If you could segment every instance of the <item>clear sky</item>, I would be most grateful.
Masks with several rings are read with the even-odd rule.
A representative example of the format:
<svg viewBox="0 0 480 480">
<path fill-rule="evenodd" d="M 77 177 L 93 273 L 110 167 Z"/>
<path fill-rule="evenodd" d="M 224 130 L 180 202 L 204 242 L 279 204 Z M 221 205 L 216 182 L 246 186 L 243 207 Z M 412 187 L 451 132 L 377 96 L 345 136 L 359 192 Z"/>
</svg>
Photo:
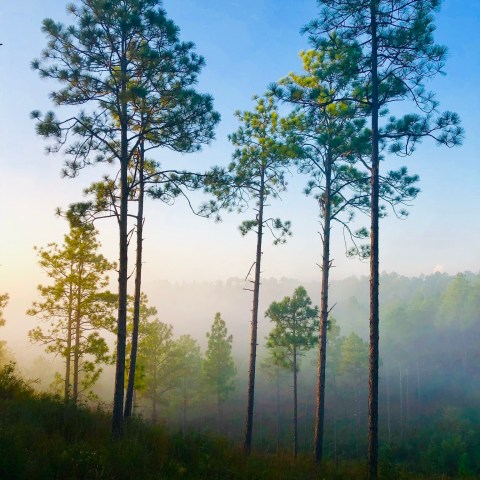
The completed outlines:
<svg viewBox="0 0 480 480">
<path fill-rule="evenodd" d="M 66 228 L 65 222 L 54 217 L 54 209 L 82 199 L 82 189 L 101 176 L 103 169 L 98 167 L 83 171 L 76 180 L 60 179 L 61 155 L 45 156 L 43 140 L 36 137 L 29 114 L 33 109 L 46 110 L 52 108 L 47 95 L 53 87 L 30 70 L 30 61 L 38 55 L 46 42 L 39 28 L 44 17 L 68 22 L 64 0 L 3 0 L 0 5 L 0 101 L 0 221 L 0 291 L 10 291 L 12 307 L 25 312 L 33 299 L 37 283 L 42 280 L 32 247 L 61 241 Z M 411 208 L 408 220 L 400 221 L 391 216 L 381 222 L 381 269 L 408 275 L 428 274 L 437 269 L 453 273 L 466 270 L 478 271 L 480 263 L 480 230 L 478 209 L 480 204 L 480 139 L 477 115 L 480 111 L 480 2 L 476 0 L 446 0 L 437 20 L 437 41 L 449 47 L 449 57 L 445 70 L 447 75 L 436 78 L 429 86 L 436 92 L 442 108 L 459 112 L 466 130 L 465 146 L 450 150 L 426 143 L 409 159 L 388 159 L 383 169 L 407 164 L 411 172 L 420 174 L 422 192 Z M 252 108 L 251 95 L 262 93 L 270 83 L 293 71 L 301 70 L 297 52 L 308 47 L 307 40 L 299 34 L 299 29 L 317 13 L 316 0 L 164 0 L 164 8 L 181 29 L 181 38 L 196 43 L 198 52 L 206 58 L 207 65 L 200 77 L 199 90 L 214 95 L 216 108 L 222 115 L 216 141 L 199 154 L 177 157 L 166 151 L 156 151 L 152 156 L 170 165 L 192 169 L 228 163 L 232 149 L 225 137 L 237 127 L 233 111 Z M 245 276 L 254 258 L 254 237 L 241 238 L 237 228 L 243 217 L 226 213 L 222 224 L 193 217 L 183 202 L 171 207 L 149 201 L 146 210 L 145 243 L 145 284 L 161 279 L 174 281 L 217 280 Z M 294 236 L 287 245 L 274 247 L 266 236 L 263 273 L 268 277 L 290 277 L 306 280 L 318 279 L 321 248 L 315 203 L 301 194 L 304 180 L 293 176 L 283 201 L 272 204 L 271 214 L 292 220 Z M 368 272 L 368 264 L 344 258 L 341 234 L 337 231 L 332 253 L 335 260 L 334 279 Z M 117 241 L 114 221 L 98 223 L 105 253 L 111 260 L 117 257 Z"/>
</svg>

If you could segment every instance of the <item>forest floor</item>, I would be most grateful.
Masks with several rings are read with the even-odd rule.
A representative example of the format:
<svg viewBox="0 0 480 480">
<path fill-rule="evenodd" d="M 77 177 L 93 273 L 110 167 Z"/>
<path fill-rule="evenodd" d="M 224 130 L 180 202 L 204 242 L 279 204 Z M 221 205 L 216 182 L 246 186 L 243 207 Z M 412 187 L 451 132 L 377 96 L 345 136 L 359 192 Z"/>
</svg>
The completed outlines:
<svg viewBox="0 0 480 480">
<path fill-rule="evenodd" d="M 310 457 L 300 456 L 295 459 L 289 454 L 275 455 L 255 453 L 246 459 L 240 448 L 223 438 L 191 432 L 186 434 L 170 432 L 163 427 L 150 425 L 138 419 L 132 419 L 126 423 L 123 439 L 114 441 L 111 437 L 111 417 L 109 413 L 98 409 L 94 411 L 85 407 L 66 407 L 62 401 L 51 396 L 37 394 L 10 370 L 3 369 L 0 374 L 0 480 L 179 480 L 184 479 L 227 480 L 297 480 L 362 479 L 366 478 L 365 462 L 342 462 L 336 466 L 328 462 L 318 469 Z M 404 471 L 399 466 L 383 464 L 380 473 L 380 479 L 443 480 L 454 478 L 443 475 L 424 476 Z"/>
</svg>

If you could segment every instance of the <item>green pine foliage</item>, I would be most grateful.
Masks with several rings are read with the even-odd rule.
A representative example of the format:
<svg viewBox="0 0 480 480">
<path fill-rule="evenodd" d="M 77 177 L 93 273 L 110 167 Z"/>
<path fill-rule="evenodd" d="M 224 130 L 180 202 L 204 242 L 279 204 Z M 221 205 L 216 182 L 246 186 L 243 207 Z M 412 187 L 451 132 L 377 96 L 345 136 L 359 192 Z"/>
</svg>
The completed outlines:
<svg viewBox="0 0 480 480">
<path fill-rule="evenodd" d="M 63 359 L 65 369 L 60 377 L 65 384 L 64 393 L 65 400 L 94 397 L 92 388 L 98 380 L 102 371 L 102 365 L 110 363 L 109 349 L 105 337 L 105 333 L 112 330 L 114 319 L 114 312 L 117 307 L 117 297 L 107 290 L 109 279 L 108 275 L 116 266 L 98 252 L 100 245 L 97 238 L 98 232 L 90 225 L 71 226 L 62 246 L 52 242 L 47 247 L 37 248 L 39 264 L 51 280 L 48 285 L 38 285 L 39 300 L 34 301 L 27 314 L 38 318 L 47 327 L 39 326 L 29 332 L 30 342 L 44 345 L 47 353 L 58 355 Z"/>
<path fill-rule="evenodd" d="M 235 388 L 234 378 L 237 372 L 232 355 L 232 350 L 233 336 L 228 334 L 226 323 L 222 318 L 220 313 L 216 313 L 210 332 L 207 333 L 208 345 L 202 367 L 204 376 L 209 389 L 215 396 L 219 407 L 224 403 Z"/>
</svg>

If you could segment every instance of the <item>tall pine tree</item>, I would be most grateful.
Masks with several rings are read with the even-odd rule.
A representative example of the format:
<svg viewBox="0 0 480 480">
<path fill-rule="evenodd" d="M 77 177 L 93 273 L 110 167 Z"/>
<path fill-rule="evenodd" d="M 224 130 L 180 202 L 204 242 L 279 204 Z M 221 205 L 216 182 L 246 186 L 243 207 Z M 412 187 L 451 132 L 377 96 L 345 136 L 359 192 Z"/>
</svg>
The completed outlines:
<svg viewBox="0 0 480 480">
<path fill-rule="evenodd" d="M 120 197 L 118 214 L 119 234 L 119 295 L 115 384 L 112 425 L 113 436 L 117 438 L 123 434 L 124 384 L 127 304 L 128 260 L 128 167 L 141 143 L 147 149 L 179 143 L 187 143 L 181 116 L 177 111 L 187 104 L 197 107 L 189 110 L 194 116 L 201 110 L 212 110 L 210 97 L 196 94 L 192 88 L 205 61 L 193 51 L 193 44 L 179 41 L 179 28 L 166 15 L 156 0 L 79 0 L 78 4 L 69 6 L 69 12 L 75 19 L 75 24 L 67 27 L 50 19 L 44 21 L 42 28 L 49 41 L 41 59 L 33 61 L 33 68 L 39 71 L 41 76 L 59 81 L 64 87 L 50 95 L 56 105 L 86 105 L 86 109 L 73 114 L 65 120 L 59 120 L 53 112 L 31 114 L 38 120 L 37 133 L 54 141 L 48 151 L 58 151 L 63 148 L 67 156 L 65 175 L 75 176 L 81 168 L 95 163 L 119 161 L 120 166 Z M 218 120 L 218 115 L 214 113 L 210 120 L 214 125 Z M 173 130 L 174 134 L 168 143 L 164 138 Z"/>
<path fill-rule="evenodd" d="M 438 113 L 438 103 L 434 95 L 425 89 L 424 82 L 442 70 L 446 56 L 446 48 L 435 44 L 433 39 L 434 23 L 433 13 L 438 9 L 441 0 L 321 0 L 319 17 L 304 28 L 315 46 L 322 43 L 327 35 L 336 34 L 353 48 L 360 48 L 361 52 L 357 65 L 358 82 L 354 97 L 365 109 L 365 114 L 371 118 L 371 160 L 369 165 L 371 188 L 370 269 L 370 353 L 368 458 L 369 478 L 376 479 L 378 474 L 378 407 L 379 275 L 380 161 L 382 148 L 387 148 L 391 154 L 410 155 L 419 141 L 426 137 L 433 137 L 438 144 L 450 146 L 459 145 L 463 134 L 458 116 L 450 112 Z M 411 99 L 420 112 L 405 115 L 399 118 L 392 115 L 387 117 L 390 103 Z M 380 118 L 387 118 L 381 125 Z"/>
</svg>

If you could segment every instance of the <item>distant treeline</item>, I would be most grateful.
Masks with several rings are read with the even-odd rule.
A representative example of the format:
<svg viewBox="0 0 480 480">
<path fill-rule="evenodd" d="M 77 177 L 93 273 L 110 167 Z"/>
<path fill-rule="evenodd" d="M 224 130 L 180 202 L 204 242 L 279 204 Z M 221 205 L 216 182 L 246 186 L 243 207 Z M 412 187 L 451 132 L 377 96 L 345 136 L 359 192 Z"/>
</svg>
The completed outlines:
<svg viewBox="0 0 480 480">
<path fill-rule="evenodd" d="M 381 294 L 380 437 L 384 447 L 381 456 L 383 463 L 394 460 L 433 471 L 474 475 L 480 473 L 479 434 L 475 426 L 480 418 L 477 408 L 480 374 L 478 366 L 480 327 L 480 275 L 468 272 L 453 276 L 442 273 L 410 278 L 393 273 L 381 276 Z M 368 376 L 368 279 L 352 277 L 332 284 L 333 309 L 327 351 L 326 422 L 326 455 L 333 459 L 363 458 L 366 451 Z M 241 291 L 241 281 L 232 280 L 226 283 L 167 286 L 162 285 L 162 291 L 182 296 L 187 287 L 193 296 L 203 296 L 202 309 L 217 299 L 225 308 L 225 316 L 237 347 L 236 357 L 240 373 L 237 380 L 240 384 L 225 406 L 222 431 L 236 439 L 242 436 L 246 361 L 238 350 L 239 337 L 247 337 L 248 315 L 242 322 L 239 318 Z M 264 368 L 259 368 L 255 422 L 256 447 L 270 451 L 291 449 L 292 444 L 292 377 L 285 371 L 276 378 Z M 308 452 L 312 446 L 316 373 L 316 353 L 314 349 L 301 360 L 299 387 L 299 447 Z M 290 292 L 299 282 L 284 279 L 264 281 L 262 304 Z M 198 405 L 192 420 L 192 427 L 204 429 L 215 425 L 215 411 Z M 318 283 L 303 283 L 313 298 L 318 297 Z M 264 341 L 260 340 L 260 356 L 265 357 Z M 261 331 L 268 331 L 270 325 L 265 320 L 261 325 Z M 169 421 L 180 416 L 172 415 Z"/>
</svg>

